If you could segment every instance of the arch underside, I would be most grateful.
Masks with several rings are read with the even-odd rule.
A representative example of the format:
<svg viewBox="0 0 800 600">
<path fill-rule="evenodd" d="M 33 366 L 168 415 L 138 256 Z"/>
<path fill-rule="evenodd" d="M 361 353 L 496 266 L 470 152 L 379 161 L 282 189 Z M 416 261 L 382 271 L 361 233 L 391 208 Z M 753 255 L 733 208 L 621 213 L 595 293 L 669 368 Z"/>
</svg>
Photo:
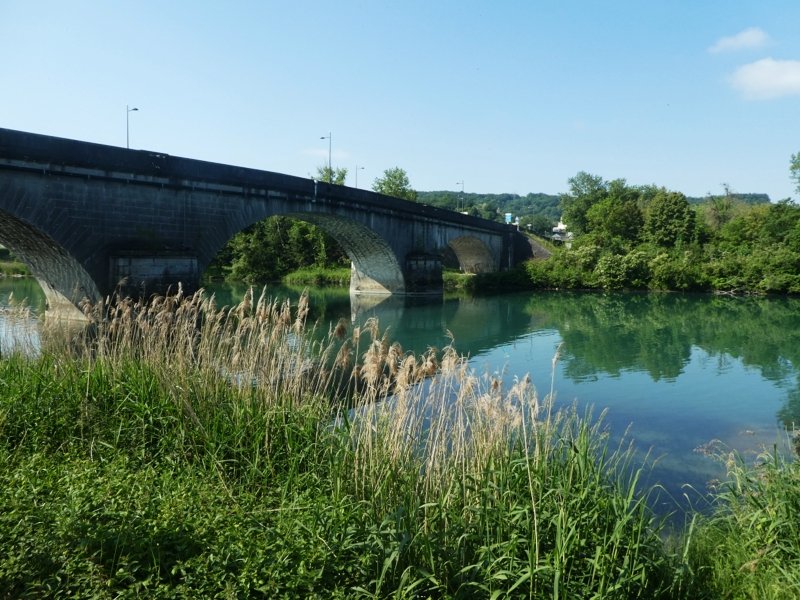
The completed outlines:
<svg viewBox="0 0 800 600">
<path fill-rule="evenodd" d="M 496 262 L 491 251 L 484 242 L 477 238 L 469 236 L 460 236 L 449 241 L 448 246 L 452 249 L 458 260 L 460 269 L 466 273 L 479 273 L 492 272 L 496 270 Z"/>
<path fill-rule="evenodd" d="M 405 281 L 402 269 L 394 252 L 388 243 L 367 227 L 351 220 L 336 216 L 310 213 L 293 213 L 285 216 L 304 220 L 317 226 L 337 241 L 351 261 L 351 271 L 350 292 L 357 294 L 384 294 L 401 293 L 405 291 Z"/>
<path fill-rule="evenodd" d="M 28 266 L 31 272 L 40 284 L 46 298 L 48 315 L 57 313 L 59 318 L 72 318 L 83 319 L 83 315 L 77 306 L 84 300 L 96 303 L 101 297 L 98 287 L 81 264 L 53 239 L 38 229 L 4 211 L 0 211 L 0 244 L 8 248 L 13 255 Z"/>
</svg>

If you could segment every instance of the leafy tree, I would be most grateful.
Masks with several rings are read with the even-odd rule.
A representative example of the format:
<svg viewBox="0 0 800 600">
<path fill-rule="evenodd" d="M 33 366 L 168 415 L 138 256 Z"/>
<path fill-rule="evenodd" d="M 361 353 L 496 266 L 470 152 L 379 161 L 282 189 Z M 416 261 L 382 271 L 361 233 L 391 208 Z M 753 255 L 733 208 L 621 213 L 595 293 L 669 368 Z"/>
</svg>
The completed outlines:
<svg viewBox="0 0 800 600">
<path fill-rule="evenodd" d="M 568 180 L 570 192 L 561 195 L 560 200 L 563 220 L 574 233 L 586 233 L 589 229 L 587 214 L 591 207 L 605 198 L 607 194 L 607 185 L 601 177 L 581 171 L 576 175 Z"/>
<path fill-rule="evenodd" d="M 287 255 L 283 250 L 286 246 L 285 219 L 278 217 L 271 219 L 266 219 L 257 223 L 235 235 L 229 243 L 230 253 L 233 257 L 229 274 L 232 279 L 244 281 L 248 283 L 258 283 L 278 280 L 281 274 L 290 270 Z"/>
<path fill-rule="evenodd" d="M 405 171 L 399 167 L 395 167 L 390 169 L 385 170 L 383 177 L 376 178 L 373 184 L 372 188 L 375 192 L 411 201 L 417 201 L 417 192 L 410 187 L 409 179 Z"/>
<path fill-rule="evenodd" d="M 694 240 L 695 230 L 695 213 L 682 193 L 676 192 L 669 192 L 663 189 L 654 195 L 650 201 L 644 227 L 648 239 L 659 246 L 666 247 L 675 246 L 678 242 L 689 243 Z"/>
<path fill-rule="evenodd" d="M 592 205 L 586 214 L 587 230 L 593 233 L 597 239 L 606 241 L 619 240 L 626 244 L 638 240 L 641 234 L 643 219 L 642 213 L 638 205 L 639 193 L 637 189 L 627 186 L 624 179 L 617 179 L 606 184 L 606 197 Z"/>
<path fill-rule="evenodd" d="M 718 230 L 724 226 L 734 217 L 735 199 L 735 195 L 727 184 L 723 184 L 724 196 L 709 196 L 706 201 L 706 216 L 708 223 L 714 230 Z"/>
<path fill-rule="evenodd" d="M 635 201 L 627 201 L 614 197 L 608 197 L 593 205 L 586 214 L 587 228 L 594 238 L 604 246 L 619 245 L 625 245 L 638 239 L 641 232 L 643 221 L 642 215 Z"/>
<path fill-rule="evenodd" d="M 794 231 L 800 223 L 800 206 L 793 203 L 789 199 L 785 199 L 769 206 L 764 225 L 765 242 L 781 242 L 786 240 Z"/>
<path fill-rule="evenodd" d="M 331 168 L 326 165 L 317 167 L 317 175 L 313 178 L 319 181 L 330 183 L 337 185 L 344 185 L 348 171 L 347 168 Z"/>
<path fill-rule="evenodd" d="M 541 236 L 546 236 L 552 233 L 552 229 L 555 224 L 555 221 L 541 214 L 535 214 L 537 215 L 521 217 L 520 222 L 520 228 L 525 231 Z"/>
<path fill-rule="evenodd" d="M 795 182 L 796 186 L 796 191 L 800 194 L 800 152 L 792 155 L 790 165 L 790 173 L 791 179 Z"/>
<path fill-rule="evenodd" d="M 251 283 L 262 283 L 279 280 L 285 275 L 300 268 L 309 266 L 332 267 L 348 265 L 349 260 L 341 248 L 332 238 L 319 228 L 305 221 L 279 216 L 275 216 L 256 223 L 235 235 L 218 255 L 209 271 L 216 273 L 226 273 L 229 279 Z"/>
</svg>

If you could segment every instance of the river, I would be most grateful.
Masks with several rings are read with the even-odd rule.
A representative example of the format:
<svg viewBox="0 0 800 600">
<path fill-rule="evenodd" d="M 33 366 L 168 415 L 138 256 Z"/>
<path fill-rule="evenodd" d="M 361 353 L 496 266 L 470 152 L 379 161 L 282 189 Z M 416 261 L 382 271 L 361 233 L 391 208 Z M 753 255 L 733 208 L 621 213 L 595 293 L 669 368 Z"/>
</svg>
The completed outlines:
<svg viewBox="0 0 800 600">
<path fill-rule="evenodd" d="M 418 352 L 448 344 L 451 333 L 458 352 L 469 355 L 472 367 L 480 373 L 497 373 L 508 381 L 529 373 L 541 396 L 549 392 L 553 374 L 557 405 L 577 404 L 582 411 L 591 406 L 595 415 L 606 409 L 605 422 L 613 439 L 627 431 L 642 458 L 647 455 L 654 463 L 648 471 L 648 483 L 661 483 L 665 492 L 658 502 L 667 511 L 686 494 L 694 505 L 703 503 L 699 495 L 707 490 L 708 483 L 724 476 L 723 466 L 702 450 L 714 441 L 752 460 L 762 449 L 788 448 L 787 428 L 800 421 L 800 299 L 669 294 L 519 293 L 480 297 L 449 297 L 435 300 L 395 298 L 364 300 L 354 307 L 346 290 L 311 290 L 311 318 L 322 332 L 341 318 L 357 323 L 374 316 L 404 350 Z M 0 305 L 13 290 L 15 298 L 29 297 L 31 306 L 40 311 L 43 304 L 41 293 L 30 280 L 0 280 Z M 221 305 L 238 301 L 246 288 L 217 284 L 211 288 Z M 278 287 L 268 288 L 271 297 L 296 297 L 299 291 Z M 8 338 L 8 326 L 0 322 L 0 339 Z M 553 359 L 559 354 L 553 373 Z"/>
</svg>

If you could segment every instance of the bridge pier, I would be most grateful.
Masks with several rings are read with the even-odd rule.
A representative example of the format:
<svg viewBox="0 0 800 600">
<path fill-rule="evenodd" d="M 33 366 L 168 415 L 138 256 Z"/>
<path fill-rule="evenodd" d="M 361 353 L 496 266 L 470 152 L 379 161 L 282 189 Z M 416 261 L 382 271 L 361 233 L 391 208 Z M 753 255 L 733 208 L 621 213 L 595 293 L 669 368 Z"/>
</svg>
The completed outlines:
<svg viewBox="0 0 800 600">
<path fill-rule="evenodd" d="M 200 274 L 197 257 L 185 254 L 186 253 L 163 252 L 130 252 L 110 256 L 110 282 L 117 282 L 117 293 L 122 296 L 147 297 L 153 294 L 164 294 L 177 291 L 178 281 L 185 293 L 194 293 L 199 287 Z"/>
<path fill-rule="evenodd" d="M 407 293 L 412 294 L 442 294 L 443 290 L 442 263 L 442 256 L 427 253 L 417 252 L 407 255 L 404 274 L 406 282 L 405 288 Z"/>
</svg>

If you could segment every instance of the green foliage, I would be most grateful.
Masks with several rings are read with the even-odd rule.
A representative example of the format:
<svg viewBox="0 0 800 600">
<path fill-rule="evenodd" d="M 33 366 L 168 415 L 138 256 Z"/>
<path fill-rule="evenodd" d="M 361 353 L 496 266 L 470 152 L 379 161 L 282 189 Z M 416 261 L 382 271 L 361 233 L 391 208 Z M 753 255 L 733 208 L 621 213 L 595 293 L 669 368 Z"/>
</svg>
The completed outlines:
<svg viewBox="0 0 800 600">
<path fill-rule="evenodd" d="M 417 192 L 411 188 L 407 173 L 399 167 L 396 167 L 385 170 L 383 176 L 375 179 L 372 188 L 374 192 L 411 201 L 417 201 Z"/>
<path fill-rule="evenodd" d="M 325 269 L 341 267 L 349 264 L 349 260 L 336 242 L 321 229 L 309 223 L 286 217 L 271 217 L 255 224 L 234 236 L 212 264 L 209 271 L 221 273 L 228 279 L 256 284 L 279 281 L 290 272 L 306 267 Z"/>
<path fill-rule="evenodd" d="M 347 267 L 333 268 L 311 267 L 307 267 L 293 271 L 282 278 L 283 283 L 293 286 L 338 287 L 345 287 L 349 285 L 351 274 L 351 270 Z"/>
<path fill-rule="evenodd" d="M 556 225 L 557 221 L 542 214 L 536 214 L 532 216 L 525 215 L 520 217 L 520 230 L 543 237 L 549 237 L 552 232 L 552 228 Z"/>
<path fill-rule="evenodd" d="M 425 192 L 419 191 L 416 199 L 421 203 L 463 212 L 495 221 L 502 221 L 506 212 L 520 217 L 522 228 L 538 235 L 549 234 L 561 216 L 558 196 L 541 193 L 530 193 L 524 196 L 509 193 L 493 194 L 465 193 L 454 191 L 435 191 Z"/>
<path fill-rule="evenodd" d="M 28 267 L 23 263 L 18 261 L 14 255 L 6 248 L 0 245 L 0 276 L 9 276 L 20 275 L 25 276 L 30 274 Z"/>
<path fill-rule="evenodd" d="M 727 224 L 733 216 L 734 202 L 729 192 L 722 196 L 712 196 L 708 198 L 707 203 L 706 213 L 709 224 L 713 230 L 718 230 Z"/>
<path fill-rule="evenodd" d="M 605 182 L 599 177 L 582 172 L 570 179 L 571 192 L 561 197 L 565 221 L 570 228 L 584 233 L 576 236 L 571 248 L 562 248 L 543 264 L 537 261 L 527 267 L 533 287 L 566 289 L 597 288 L 601 289 L 712 290 L 759 293 L 800 293 L 800 207 L 787 200 L 772 204 L 742 204 L 725 185 L 725 196 L 710 197 L 705 204 L 693 208 L 684 195 L 653 186 L 631 188 L 622 180 Z"/>
<path fill-rule="evenodd" d="M 691 250 L 683 251 L 679 249 L 660 253 L 651 259 L 648 265 L 651 273 L 650 288 L 660 290 L 691 291 L 698 291 L 705 290 L 708 286 L 705 275 L 697 260 L 696 254 Z"/>
<path fill-rule="evenodd" d="M 684 194 L 662 190 L 655 194 L 649 202 L 645 222 L 645 232 L 649 240 L 659 246 L 670 247 L 680 243 L 685 244 L 691 243 L 695 237 L 695 213 L 690 206 Z"/>
<path fill-rule="evenodd" d="M 731 199 L 734 203 L 747 205 L 770 204 L 771 200 L 768 194 L 760 193 L 740 193 L 729 190 L 728 186 L 724 186 L 727 195 L 730 195 Z M 690 204 L 695 205 L 707 203 L 712 196 L 709 196 L 702 197 L 686 197 Z"/>
<path fill-rule="evenodd" d="M 598 287 L 607 290 L 630 289 L 647 289 L 651 279 L 650 268 L 647 253 L 637 250 L 624 255 L 603 254 L 599 259 L 593 270 L 593 280 Z"/>
<path fill-rule="evenodd" d="M 347 168 L 332 168 L 327 165 L 317 167 L 317 172 L 315 177 L 312 177 L 318 181 L 330 183 L 337 185 L 344 185 L 345 183 L 348 170 Z"/>
<path fill-rule="evenodd" d="M 29 276 L 30 272 L 27 266 L 23 263 L 18 261 L 13 260 L 11 261 L 0 261 L 0 276 Z"/>
<path fill-rule="evenodd" d="M 592 233 L 596 239 L 606 240 L 605 244 L 610 245 L 618 240 L 625 246 L 634 242 L 640 237 L 643 221 L 642 214 L 636 203 L 635 199 L 624 200 L 616 196 L 610 196 L 593 205 L 586 214 L 588 232 Z"/>
<path fill-rule="evenodd" d="M 800 194 L 800 152 L 792 155 L 790 161 L 790 176 L 792 180 L 796 185 L 796 191 Z"/>
<path fill-rule="evenodd" d="M 560 200 L 562 212 L 562 219 L 575 234 L 587 233 L 590 229 L 588 218 L 588 213 L 592 206 L 598 203 L 607 196 L 607 185 L 601 177 L 581 171 L 575 176 L 568 180 L 570 191 L 561 195 Z"/>
</svg>

